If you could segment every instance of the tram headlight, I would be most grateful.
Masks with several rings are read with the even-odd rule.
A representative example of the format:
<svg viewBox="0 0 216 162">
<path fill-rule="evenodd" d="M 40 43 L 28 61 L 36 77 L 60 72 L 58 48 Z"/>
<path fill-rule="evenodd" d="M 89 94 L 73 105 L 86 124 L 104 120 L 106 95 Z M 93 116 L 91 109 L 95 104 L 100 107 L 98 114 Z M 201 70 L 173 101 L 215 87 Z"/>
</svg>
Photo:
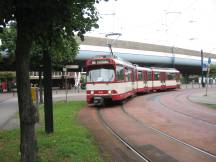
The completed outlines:
<svg viewBox="0 0 216 162">
<path fill-rule="evenodd" d="M 94 94 L 94 92 L 95 91 L 91 90 L 91 94 Z"/>
<path fill-rule="evenodd" d="M 108 94 L 111 94 L 111 90 L 108 90 Z"/>
</svg>

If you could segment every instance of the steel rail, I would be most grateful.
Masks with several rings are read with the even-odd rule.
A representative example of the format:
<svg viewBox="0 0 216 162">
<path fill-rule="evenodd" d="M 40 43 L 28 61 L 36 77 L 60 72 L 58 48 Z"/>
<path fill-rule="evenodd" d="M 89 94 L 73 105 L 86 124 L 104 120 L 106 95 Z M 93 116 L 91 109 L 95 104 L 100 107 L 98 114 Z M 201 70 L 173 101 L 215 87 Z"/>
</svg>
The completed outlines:
<svg viewBox="0 0 216 162">
<path fill-rule="evenodd" d="M 128 116 L 132 119 L 134 120 L 143 126 L 143 127 L 148 128 L 154 131 L 159 134 L 164 136 L 174 141 L 184 145 L 184 146 L 188 146 L 186 147 L 191 148 L 202 153 L 211 157 L 215 159 L 216 159 L 216 155 L 213 154 L 207 151 L 192 145 L 180 140 L 181 139 L 179 139 L 164 132 L 151 126 L 148 124 L 144 123 L 144 122 L 139 120 L 132 115 L 127 112 L 123 106 L 121 106 L 121 110 Z"/>
<path fill-rule="evenodd" d="M 109 130 L 116 139 L 117 139 L 125 146 L 130 150 L 136 155 L 140 158 L 145 162 L 152 162 L 151 160 L 147 158 L 134 148 L 115 131 L 105 120 L 100 112 L 99 108 L 98 110 L 97 108 L 97 113 L 99 118 L 103 123 L 107 130 Z"/>
<path fill-rule="evenodd" d="M 181 115 L 189 117 L 193 119 L 198 120 L 207 124 L 211 125 L 216 126 L 216 123 L 208 121 L 204 119 L 197 117 L 194 116 L 188 113 L 184 113 L 177 110 L 175 110 L 166 105 L 167 104 L 162 103 L 160 99 L 159 100 L 159 96 L 157 96 L 156 95 L 155 100 L 163 106 L 165 107 L 163 108 L 165 108 L 170 111 L 171 111 L 181 114 Z M 177 100 L 178 102 L 177 97 L 180 95 L 182 94 L 179 94 L 174 98 L 176 102 Z"/>
</svg>

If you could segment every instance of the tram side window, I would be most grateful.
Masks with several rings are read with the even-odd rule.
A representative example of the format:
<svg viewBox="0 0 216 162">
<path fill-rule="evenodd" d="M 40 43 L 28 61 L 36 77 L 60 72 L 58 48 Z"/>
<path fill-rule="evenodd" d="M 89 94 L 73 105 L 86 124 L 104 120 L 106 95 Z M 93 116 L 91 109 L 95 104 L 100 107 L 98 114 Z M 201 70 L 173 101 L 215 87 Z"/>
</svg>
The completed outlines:
<svg viewBox="0 0 216 162">
<path fill-rule="evenodd" d="M 168 80 L 174 80 L 175 76 L 175 74 L 173 73 L 168 73 L 167 76 Z"/>
<path fill-rule="evenodd" d="M 138 71 L 138 80 L 141 81 L 143 80 L 142 73 L 142 71 Z"/>
<path fill-rule="evenodd" d="M 159 72 L 154 72 L 154 80 L 159 80 Z"/>
<path fill-rule="evenodd" d="M 126 66 L 125 71 L 125 81 L 131 81 L 131 69 L 128 69 Z"/>
<path fill-rule="evenodd" d="M 124 81 L 124 67 L 121 65 L 117 65 L 116 68 L 116 80 L 119 81 Z"/>
<path fill-rule="evenodd" d="M 152 72 L 148 72 L 148 81 L 151 81 L 152 79 Z"/>
<path fill-rule="evenodd" d="M 131 69 L 130 68 L 131 80 L 131 81 L 135 81 L 135 71 Z"/>
</svg>

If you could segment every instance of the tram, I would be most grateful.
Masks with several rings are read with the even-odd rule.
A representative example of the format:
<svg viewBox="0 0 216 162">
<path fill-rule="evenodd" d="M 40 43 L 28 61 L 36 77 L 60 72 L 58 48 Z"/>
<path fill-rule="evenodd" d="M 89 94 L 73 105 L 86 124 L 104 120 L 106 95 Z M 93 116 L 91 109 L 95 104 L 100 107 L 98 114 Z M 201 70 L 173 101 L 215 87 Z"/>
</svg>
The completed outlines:
<svg viewBox="0 0 216 162">
<path fill-rule="evenodd" d="M 180 72 L 173 68 L 157 68 L 151 67 L 153 68 L 142 67 L 123 60 L 114 55 L 102 55 L 86 60 L 87 78 L 86 91 L 88 104 L 101 105 L 107 104 L 105 102 L 121 101 L 125 99 L 138 93 L 145 93 L 153 91 L 159 91 L 171 89 L 175 89 L 180 88 Z"/>
</svg>

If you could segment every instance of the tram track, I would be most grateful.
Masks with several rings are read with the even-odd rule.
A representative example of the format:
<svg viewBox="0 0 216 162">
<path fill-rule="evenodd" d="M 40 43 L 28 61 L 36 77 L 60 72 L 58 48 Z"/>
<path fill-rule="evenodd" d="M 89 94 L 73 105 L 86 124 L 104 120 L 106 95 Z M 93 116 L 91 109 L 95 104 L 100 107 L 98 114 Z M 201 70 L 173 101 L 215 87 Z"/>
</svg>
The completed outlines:
<svg viewBox="0 0 216 162">
<path fill-rule="evenodd" d="M 119 141 L 127 148 L 142 160 L 142 161 L 147 162 L 153 162 L 135 148 L 122 137 L 121 136 L 120 134 L 111 127 L 111 124 L 110 126 L 103 117 L 102 113 L 101 115 L 101 110 L 97 109 L 97 113 L 98 117 L 103 124 L 110 133 Z"/>
<path fill-rule="evenodd" d="M 194 151 L 203 156 L 207 157 L 211 159 L 216 160 L 216 155 L 210 152 L 203 149 L 190 144 L 183 141 L 165 132 L 153 127 L 150 125 L 140 120 L 128 112 L 127 111 L 124 107 L 125 106 L 120 106 L 119 108 L 126 116 L 134 121 L 138 124 L 142 126 L 144 129 L 148 129 L 152 131 L 152 133 L 156 135 L 157 136 L 161 136 L 162 138 L 166 138 L 167 140 L 168 141 L 176 143 L 178 145 L 182 145 L 182 147 L 185 147 L 185 150 L 189 150 L 188 149 L 194 152 Z M 127 148 L 131 151 L 143 161 L 148 162 L 154 161 L 147 155 L 145 155 L 145 151 L 141 150 L 139 150 L 139 147 L 131 143 L 130 139 L 129 139 L 125 136 L 126 135 L 122 136 L 121 132 L 119 132 L 118 128 L 113 128 L 112 126 L 107 119 L 104 118 L 103 113 L 100 109 L 97 109 L 97 115 L 99 119 L 103 124 L 106 129 L 119 141 Z M 127 141 L 129 140 L 130 142 Z"/>
<path fill-rule="evenodd" d="M 192 119 L 200 121 L 213 126 L 216 126 L 216 123 L 214 122 L 209 121 L 195 116 L 189 113 L 185 113 L 174 109 L 172 108 L 166 104 L 165 104 L 160 100 L 159 96 L 160 95 L 154 97 L 154 99 L 155 101 L 159 103 L 159 104 L 163 106 L 162 108 L 164 108 L 168 110 L 182 115 L 188 117 L 192 118 Z M 179 103 L 178 99 L 176 98 L 181 95 L 182 95 L 182 93 L 177 95 L 174 97 L 174 100 Z"/>
<path fill-rule="evenodd" d="M 215 159 L 216 159 L 216 155 L 213 154 L 205 150 L 200 148 L 187 143 L 171 135 L 167 134 L 167 133 L 160 130 L 149 125 L 138 119 L 129 113 L 125 109 L 122 105 L 121 107 L 121 110 L 129 117 L 140 124 L 145 128 L 151 129 L 151 130 L 160 135 L 168 138 L 171 140 L 183 145 L 186 147 L 189 147 L 187 148 L 193 149 L 202 153 Z"/>
<path fill-rule="evenodd" d="M 111 114 L 117 115 L 116 113 L 121 116 L 125 116 L 123 121 L 127 121 L 129 124 L 129 121 L 133 123 L 129 128 L 138 127 L 142 130 L 141 132 L 145 131 L 150 132 L 153 136 L 158 138 L 158 142 L 161 140 L 165 140 L 168 146 L 164 146 L 168 148 L 172 146 L 175 149 L 180 147 L 182 151 L 180 152 L 188 152 L 185 150 L 191 150 L 187 153 L 191 152 L 192 154 L 189 159 L 193 157 L 195 160 L 197 156 L 203 157 L 204 161 L 216 161 L 216 155 L 212 152 L 204 147 L 199 147 L 203 145 L 196 146 L 196 143 L 191 143 L 187 141 L 183 140 L 178 136 L 173 136 L 173 134 L 166 131 L 161 130 L 160 128 L 156 128 L 150 124 L 145 122 L 138 116 L 134 114 L 127 110 L 128 107 L 126 106 L 127 102 L 130 103 L 131 99 L 127 99 L 123 105 L 116 107 L 112 110 L 108 108 L 97 109 L 97 115 L 99 120 L 104 127 L 106 129 L 111 133 L 113 137 L 114 137 L 127 148 L 135 155 L 141 159 L 141 161 L 155 161 L 153 153 L 151 157 L 147 150 L 144 149 L 145 146 L 148 146 L 146 144 L 136 143 L 124 129 L 121 129 L 121 124 L 114 124 L 122 120 L 112 120 Z M 160 150 L 169 156 L 174 161 L 178 159 L 181 161 L 179 155 L 175 156 L 175 153 L 167 151 L 166 149 L 161 148 L 158 144 L 154 145 L 156 143 L 150 140 L 150 145 Z M 159 99 L 159 95 L 162 95 L 157 93 L 150 96 L 147 98 L 154 102 L 158 103 L 163 106 L 160 102 L 156 101 Z M 177 99 L 180 94 L 178 94 L 172 98 Z M 213 124 L 209 123 L 209 125 L 214 126 Z M 198 119 L 191 117 L 197 121 Z M 176 113 L 179 114 L 178 110 Z M 154 99 L 157 98 L 157 100 Z"/>
</svg>

